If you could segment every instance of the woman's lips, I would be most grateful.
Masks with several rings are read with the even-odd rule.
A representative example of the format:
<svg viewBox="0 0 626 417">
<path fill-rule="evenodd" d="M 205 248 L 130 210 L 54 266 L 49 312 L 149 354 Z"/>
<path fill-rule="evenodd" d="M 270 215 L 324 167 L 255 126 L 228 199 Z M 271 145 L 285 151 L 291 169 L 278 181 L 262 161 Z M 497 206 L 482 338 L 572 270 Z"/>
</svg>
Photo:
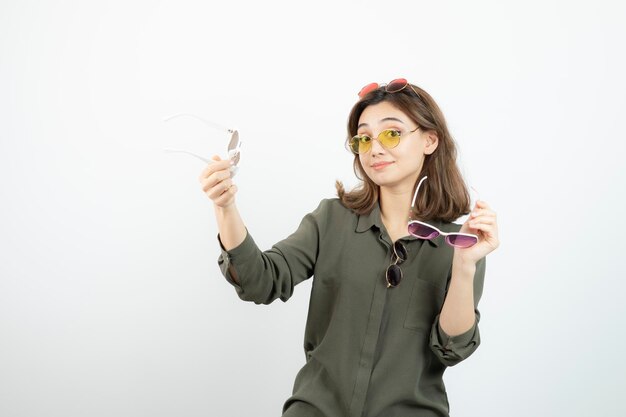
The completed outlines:
<svg viewBox="0 0 626 417">
<path fill-rule="evenodd" d="M 387 162 L 383 163 L 379 163 L 372 165 L 372 168 L 376 170 L 381 170 L 388 166 L 389 165 L 390 165 L 394 162 Z"/>
</svg>

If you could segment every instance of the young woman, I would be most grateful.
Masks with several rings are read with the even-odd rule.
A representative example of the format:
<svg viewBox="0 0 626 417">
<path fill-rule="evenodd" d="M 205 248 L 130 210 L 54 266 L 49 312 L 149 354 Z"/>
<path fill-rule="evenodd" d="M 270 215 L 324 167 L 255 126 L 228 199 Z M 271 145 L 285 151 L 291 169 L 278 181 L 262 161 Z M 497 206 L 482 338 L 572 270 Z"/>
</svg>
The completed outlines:
<svg viewBox="0 0 626 417">
<path fill-rule="evenodd" d="M 306 362 L 296 376 L 292 395 L 284 403 L 283 417 L 328 417 L 449 416 L 449 405 L 442 376 L 447 366 L 455 365 L 473 353 L 480 343 L 477 305 L 482 293 L 485 270 L 485 256 L 499 246 L 496 214 L 485 201 L 479 201 L 471 209 L 469 194 L 456 163 L 456 148 L 439 107 L 428 93 L 402 78 L 381 86 L 374 83 L 363 88 L 349 116 L 347 146 L 354 154 L 354 169 L 362 184 L 350 193 L 337 181 L 338 198 L 324 199 L 314 211 L 306 215 L 295 232 L 266 251 L 259 249 L 243 223 L 235 204 L 236 187 L 230 179 L 229 162 L 217 158 L 199 175 L 203 190 L 213 202 L 219 228 L 218 241 L 223 249 L 217 263 L 242 300 L 268 304 L 279 298 L 284 301 L 290 298 L 297 284 L 314 275 L 304 341 Z M 453 221 L 469 213 L 469 219 L 461 226 Z"/>
</svg>

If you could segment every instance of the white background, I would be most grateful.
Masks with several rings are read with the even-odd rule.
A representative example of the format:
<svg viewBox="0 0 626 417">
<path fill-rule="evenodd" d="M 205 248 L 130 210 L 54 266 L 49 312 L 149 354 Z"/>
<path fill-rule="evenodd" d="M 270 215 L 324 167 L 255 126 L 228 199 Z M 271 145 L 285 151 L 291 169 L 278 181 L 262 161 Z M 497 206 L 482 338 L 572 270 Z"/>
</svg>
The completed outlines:
<svg viewBox="0 0 626 417">
<path fill-rule="evenodd" d="M 623 396 L 626 385 L 623 252 L 625 186 L 623 120 L 626 106 L 625 3 L 616 1 L 332 2 L 244 1 L 4 1 L 0 5 L 0 410 L 3 416 L 277 416 L 305 359 L 302 344 L 311 280 L 301 283 L 290 300 L 265 306 L 242 302 L 219 272 L 217 230 L 212 205 L 196 181 L 205 164 L 187 155 L 163 153 L 163 147 L 194 146 L 205 155 L 225 154 L 225 136 L 191 119 L 163 122 L 165 116 L 186 111 L 238 129 L 244 142 L 237 203 L 249 231 L 263 250 L 289 235 L 322 198 L 335 197 L 334 181 L 339 178 L 349 189 L 357 184 L 344 143 L 347 115 L 362 85 L 404 77 L 426 89 L 441 106 L 459 148 L 459 163 L 466 178 L 498 214 L 501 245 L 488 259 L 485 291 L 480 305 L 482 345 L 472 357 L 445 372 L 452 416 L 625 416 Z"/>
</svg>

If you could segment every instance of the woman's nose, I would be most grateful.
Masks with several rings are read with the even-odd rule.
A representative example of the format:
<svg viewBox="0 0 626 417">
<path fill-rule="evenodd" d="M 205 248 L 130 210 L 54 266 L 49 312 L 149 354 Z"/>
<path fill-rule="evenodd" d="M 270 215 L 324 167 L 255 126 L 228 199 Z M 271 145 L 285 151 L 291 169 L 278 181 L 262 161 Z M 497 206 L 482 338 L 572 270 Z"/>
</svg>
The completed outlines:
<svg viewBox="0 0 626 417">
<path fill-rule="evenodd" d="M 373 154 L 379 154 L 384 152 L 384 148 L 380 142 L 377 138 L 373 138 L 371 142 L 372 143 L 371 148 L 372 155 Z"/>
</svg>

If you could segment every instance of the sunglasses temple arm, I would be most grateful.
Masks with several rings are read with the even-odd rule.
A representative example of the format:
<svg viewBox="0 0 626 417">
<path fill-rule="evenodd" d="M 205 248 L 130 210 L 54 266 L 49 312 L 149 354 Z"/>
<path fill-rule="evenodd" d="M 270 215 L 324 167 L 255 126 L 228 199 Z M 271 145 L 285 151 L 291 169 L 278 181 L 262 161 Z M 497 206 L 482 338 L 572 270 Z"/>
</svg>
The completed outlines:
<svg viewBox="0 0 626 417">
<path fill-rule="evenodd" d="M 477 198 L 476 196 L 476 200 L 475 204 L 478 201 L 480 201 L 480 194 L 477 189 L 472 186 L 470 186 L 473 191 L 474 189 L 474 193 L 475 191 Z M 473 207 L 469 208 L 472 209 L 473 209 Z"/>
<path fill-rule="evenodd" d="M 186 151 L 185 150 L 171 149 L 168 148 L 163 150 L 166 152 L 168 152 L 185 153 L 191 155 L 199 159 L 208 164 L 210 164 L 214 162 L 214 161 L 209 160 L 199 155 L 192 152 Z"/>
<path fill-rule="evenodd" d="M 412 208 L 415 206 L 416 198 L 418 194 L 418 192 L 423 181 L 427 179 L 427 176 L 424 176 L 419 182 L 415 192 L 411 207 Z"/>
<path fill-rule="evenodd" d="M 230 133 L 234 132 L 233 131 L 218 124 L 211 122 L 191 113 L 181 113 L 173 115 L 167 117 L 162 120 L 166 122 L 178 117 L 184 116 L 188 116 L 196 119 L 202 122 L 209 127 L 215 129 L 224 131 Z"/>
</svg>

